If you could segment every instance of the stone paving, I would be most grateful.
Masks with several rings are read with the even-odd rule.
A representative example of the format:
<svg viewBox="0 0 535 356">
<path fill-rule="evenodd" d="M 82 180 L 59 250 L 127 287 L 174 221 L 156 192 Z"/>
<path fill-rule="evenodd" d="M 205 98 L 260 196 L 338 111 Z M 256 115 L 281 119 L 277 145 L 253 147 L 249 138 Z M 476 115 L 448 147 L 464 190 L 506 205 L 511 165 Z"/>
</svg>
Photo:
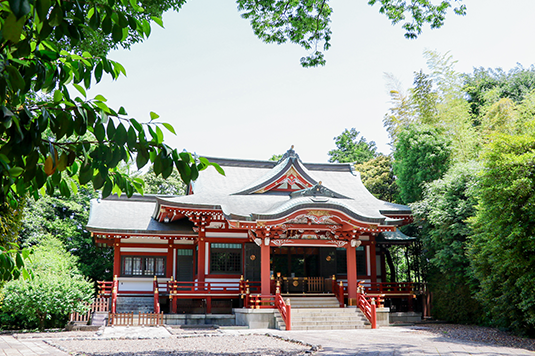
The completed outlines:
<svg viewBox="0 0 535 356">
<path fill-rule="evenodd" d="M 296 340 L 312 345 L 321 345 L 321 350 L 314 354 L 321 356 L 334 355 L 347 356 L 351 355 L 368 356 L 421 356 L 434 355 L 463 356 L 469 355 L 476 356 L 503 356 L 516 355 L 535 356 L 535 352 L 522 349 L 497 346 L 469 341 L 456 340 L 421 331 L 416 328 L 404 327 L 387 327 L 374 330 L 365 329 L 355 330 L 302 331 L 252 330 L 219 329 L 220 333 L 225 335 L 248 334 L 268 334 L 278 336 L 285 339 Z M 16 339 L 10 335 L 0 335 L 0 356 L 67 356 L 68 354 L 53 347 L 38 339 Z M 165 328 L 152 328 L 132 327 L 124 328 L 117 327 L 113 328 L 105 328 L 98 338 L 120 338 L 145 337 L 165 337 L 170 335 Z"/>
<path fill-rule="evenodd" d="M 0 356 L 66 356 L 68 354 L 53 347 L 45 343 L 41 340 L 18 340 L 10 335 L 0 335 Z"/>
</svg>

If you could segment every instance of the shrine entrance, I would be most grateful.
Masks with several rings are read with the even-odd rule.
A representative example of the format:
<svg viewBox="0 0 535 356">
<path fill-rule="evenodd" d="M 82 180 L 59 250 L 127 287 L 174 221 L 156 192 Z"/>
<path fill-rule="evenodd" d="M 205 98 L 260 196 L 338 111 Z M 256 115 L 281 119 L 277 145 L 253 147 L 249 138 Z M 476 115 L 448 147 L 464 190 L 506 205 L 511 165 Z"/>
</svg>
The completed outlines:
<svg viewBox="0 0 535 356">
<path fill-rule="evenodd" d="M 272 247 L 270 255 L 271 259 L 270 263 L 275 279 L 279 281 L 282 293 L 328 293 L 332 292 L 332 276 L 336 274 L 337 269 L 336 248 L 326 247 L 297 246 L 295 247 Z"/>
</svg>

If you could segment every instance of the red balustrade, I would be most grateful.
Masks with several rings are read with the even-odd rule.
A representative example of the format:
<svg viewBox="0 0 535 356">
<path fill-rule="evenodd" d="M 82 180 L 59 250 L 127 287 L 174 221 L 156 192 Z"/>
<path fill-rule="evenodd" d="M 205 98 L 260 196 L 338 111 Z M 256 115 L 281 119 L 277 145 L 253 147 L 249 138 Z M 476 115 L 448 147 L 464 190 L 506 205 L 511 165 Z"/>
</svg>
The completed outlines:
<svg viewBox="0 0 535 356">
<path fill-rule="evenodd" d="M 275 296 L 275 306 L 279 311 L 283 320 L 284 321 L 286 326 L 286 330 L 291 330 L 291 308 L 290 301 L 288 298 L 288 303 L 285 303 L 279 292 Z"/>
<path fill-rule="evenodd" d="M 332 289 L 335 296 L 338 299 L 340 307 L 344 307 L 344 298 L 345 292 L 343 283 L 341 280 L 338 284 L 336 280 L 333 275 L 332 284 Z"/>
<path fill-rule="evenodd" d="M 371 303 L 367 300 L 366 296 L 362 293 L 357 293 L 357 306 L 359 307 L 371 324 L 371 328 L 374 329 L 377 327 L 377 323 L 376 310 L 375 299 L 373 298 L 371 299 Z"/>
</svg>

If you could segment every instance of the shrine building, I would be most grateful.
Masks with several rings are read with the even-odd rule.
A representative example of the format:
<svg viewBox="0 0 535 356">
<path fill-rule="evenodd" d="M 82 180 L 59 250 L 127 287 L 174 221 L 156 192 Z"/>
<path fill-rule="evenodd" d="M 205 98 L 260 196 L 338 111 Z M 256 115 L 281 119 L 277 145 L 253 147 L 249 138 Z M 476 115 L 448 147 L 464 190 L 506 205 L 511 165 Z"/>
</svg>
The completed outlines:
<svg viewBox="0 0 535 356">
<path fill-rule="evenodd" d="M 278 162 L 206 157 L 224 168 L 224 176 L 211 167 L 202 172 L 197 180 L 189 185 L 185 196 L 134 195 L 130 198 L 113 196 L 92 200 L 88 228 L 97 243 L 114 247 L 114 270 L 117 297 L 155 297 L 154 310 L 172 313 L 227 313 L 244 306 L 244 294 L 263 296 L 331 296 L 336 294 L 341 306 L 354 304 L 360 292 L 392 298 L 414 298 L 414 289 L 406 284 L 386 283 L 385 251 L 390 245 L 411 243 L 410 239 L 396 229 L 413 221 L 409 206 L 380 201 L 366 189 L 352 164 L 303 163 L 295 151 L 290 148 Z"/>
</svg>

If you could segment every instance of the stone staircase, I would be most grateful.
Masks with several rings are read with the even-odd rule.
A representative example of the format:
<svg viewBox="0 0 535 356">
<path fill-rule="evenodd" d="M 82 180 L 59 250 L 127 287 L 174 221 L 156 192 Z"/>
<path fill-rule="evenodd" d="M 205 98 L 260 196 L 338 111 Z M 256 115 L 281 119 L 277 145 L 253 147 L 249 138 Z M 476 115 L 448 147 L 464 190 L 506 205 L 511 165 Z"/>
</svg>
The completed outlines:
<svg viewBox="0 0 535 356">
<path fill-rule="evenodd" d="M 133 312 L 134 314 L 145 313 L 154 313 L 154 299 L 152 296 L 148 297 L 129 297 L 121 296 L 117 297 L 116 306 L 116 313 L 122 313 Z"/>
<path fill-rule="evenodd" d="M 94 312 L 91 319 L 91 325 L 96 326 L 103 326 L 107 325 L 108 316 L 108 312 Z"/>
<path fill-rule="evenodd" d="M 343 329 L 352 329 L 371 328 L 370 324 L 362 312 L 357 308 L 340 308 L 338 300 L 333 296 L 325 297 L 290 297 L 292 323 L 291 330 L 320 330 Z M 277 310 L 275 316 L 275 327 L 283 331 L 286 326 Z"/>
</svg>

